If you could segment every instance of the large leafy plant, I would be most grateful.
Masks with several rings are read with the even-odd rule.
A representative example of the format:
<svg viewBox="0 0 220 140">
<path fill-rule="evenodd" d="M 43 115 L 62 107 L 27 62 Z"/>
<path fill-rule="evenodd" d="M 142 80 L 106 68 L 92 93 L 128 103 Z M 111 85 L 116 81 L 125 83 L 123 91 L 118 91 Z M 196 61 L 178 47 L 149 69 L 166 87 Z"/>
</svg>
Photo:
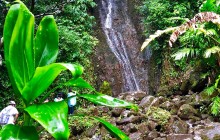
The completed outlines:
<svg viewBox="0 0 220 140">
<path fill-rule="evenodd" d="M 178 38 L 180 41 L 179 43 L 181 48 L 175 53 L 171 56 L 176 60 L 179 60 L 190 56 L 195 58 L 198 60 L 203 60 L 207 64 L 211 61 L 212 73 L 215 73 L 215 79 L 214 84 L 208 83 L 213 86 L 208 87 L 204 90 L 207 94 L 212 96 L 213 103 L 211 108 L 212 114 L 217 115 L 219 111 L 220 102 L 219 93 L 219 77 L 220 55 L 220 38 L 219 40 L 220 15 L 216 13 L 220 13 L 219 1 L 215 0 L 206 0 L 200 8 L 201 12 L 196 14 L 192 19 L 188 20 L 183 24 L 179 26 L 175 27 L 171 27 L 164 30 L 159 30 L 157 31 L 146 39 L 141 48 L 142 51 L 145 48 L 156 38 L 161 36 L 162 34 L 172 32 L 169 41 L 169 46 L 172 47 Z M 217 66 L 216 63 L 212 63 L 212 61 L 217 62 Z M 213 58 L 208 60 L 207 58 Z M 184 36 L 179 36 L 184 34 Z"/>
<path fill-rule="evenodd" d="M 47 89 L 62 71 L 70 70 L 73 78 L 65 83 L 61 83 L 58 87 L 65 86 L 69 86 L 81 88 L 86 88 L 92 90 L 94 94 L 78 94 L 78 97 L 86 99 L 97 104 L 113 107 L 123 107 L 137 109 L 136 105 L 105 95 L 95 92 L 94 88 L 84 80 L 81 76 L 83 72 L 83 67 L 77 64 L 63 63 L 55 63 L 58 52 L 58 33 L 56 24 L 53 16 L 49 15 L 44 17 L 39 24 L 35 37 L 34 36 L 34 16 L 21 1 L 15 1 L 10 8 L 5 20 L 3 36 L 4 40 L 4 55 L 8 72 L 14 91 L 17 96 L 22 101 L 24 113 L 24 121 L 22 125 L 6 125 L 0 132 L 0 139 L 30 139 L 32 140 L 39 139 L 37 130 L 34 126 L 34 121 L 38 123 L 52 135 L 56 139 L 68 139 L 70 132 L 68 127 L 67 116 L 68 109 L 66 101 L 56 102 L 42 103 L 50 94 L 54 90 L 46 92 Z M 120 139 L 129 139 L 123 132 L 111 124 L 97 117 L 91 117 L 99 121 Z"/>
</svg>

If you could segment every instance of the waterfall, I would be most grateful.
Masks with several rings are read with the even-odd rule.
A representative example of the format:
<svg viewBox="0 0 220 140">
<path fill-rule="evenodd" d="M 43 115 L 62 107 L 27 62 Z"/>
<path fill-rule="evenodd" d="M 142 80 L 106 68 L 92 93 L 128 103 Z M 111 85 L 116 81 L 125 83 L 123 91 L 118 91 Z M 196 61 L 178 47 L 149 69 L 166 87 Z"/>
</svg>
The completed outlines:
<svg viewBox="0 0 220 140">
<path fill-rule="evenodd" d="M 123 91 L 135 91 L 140 90 L 139 84 L 132 66 L 131 61 L 131 57 L 129 57 L 128 51 L 123 35 L 114 22 L 115 18 L 116 18 L 117 12 L 121 12 L 125 21 L 125 24 L 119 26 L 130 26 L 131 22 L 126 13 L 126 11 L 123 11 L 123 5 L 121 8 L 117 8 L 116 4 L 116 0 L 101 0 L 100 5 L 101 3 L 100 8 L 101 7 L 99 11 L 100 15 L 102 28 L 104 33 L 105 34 L 108 45 L 120 64 L 122 74 L 123 82 Z"/>
</svg>

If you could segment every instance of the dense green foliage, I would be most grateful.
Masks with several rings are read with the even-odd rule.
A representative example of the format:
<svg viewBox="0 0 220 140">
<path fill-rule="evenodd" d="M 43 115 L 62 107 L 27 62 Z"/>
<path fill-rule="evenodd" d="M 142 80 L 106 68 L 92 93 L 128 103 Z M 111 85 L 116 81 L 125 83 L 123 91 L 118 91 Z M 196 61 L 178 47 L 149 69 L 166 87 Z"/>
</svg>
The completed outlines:
<svg viewBox="0 0 220 140">
<path fill-rule="evenodd" d="M 149 1 L 147 0 L 143 0 L 143 2 L 138 8 L 139 11 L 143 17 L 142 21 L 144 25 L 146 36 L 147 36 L 153 33 L 158 29 L 162 30 L 167 28 L 168 27 L 172 26 L 176 26 L 184 22 L 184 18 L 190 18 L 194 16 L 195 14 L 199 12 L 199 7 L 200 7 L 203 0 L 195 0 L 197 1 L 191 0 L 171 1 L 170 0 L 166 1 L 160 0 Z"/>
<path fill-rule="evenodd" d="M 74 62 L 82 64 L 87 70 L 84 75 L 85 79 L 92 83 L 94 82 L 95 78 L 94 79 L 93 67 L 90 60 L 90 56 L 92 55 L 94 46 L 97 44 L 97 39 L 93 35 L 92 28 L 95 24 L 95 20 L 93 16 L 91 16 L 90 12 L 92 8 L 97 5 L 92 0 L 66 1 L 60 1 L 56 0 L 50 1 L 40 0 L 36 1 L 28 0 L 23 1 L 29 8 L 36 17 L 36 22 L 38 26 L 40 20 L 44 15 L 53 14 L 57 23 L 59 34 L 59 51 L 57 60 L 61 62 Z M 0 73 L 1 77 L 0 78 L 0 86 L 1 90 L 0 97 L 0 103 L 5 104 L 11 99 L 15 99 L 11 86 L 9 79 L 7 75 L 5 65 L 2 64 Z M 0 8 L 2 12 L 0 16 L 0 39 L 3 34 L 3 26 L 5 17 L 10 4 L 6 4 L 1 0 L 0 3 Z M 71 76 L 67 73 L 62 73 L 52 86 L 53 87 L 58 86 L 60 81 L 66 81 Z M 3 47 L 0 47 L 0 54 L 3 58 L 3 63 L 5 63 L 3 53 Z M 55 92 L 59 92 L 61 89 L 63 92 L 67 92 L 67 90 L 58 88 Z M 6 95 L 11 92 L 11 96 Z M 12 0 L 7 2 L 14 1 Z"/>
<path fill-rule="evenodd" d="M 52 84 L 62 71 L 69 70 L 71 74 L 71 77 L 69 81 L 59 84 L 59 86 L 65 87 L 86 88 L 91 90 L 93 94 L 78 93 L 77 96 L 88 100 L 94 103 L 111 107 L 123 107 L 138 110 L 137 106 L 131 103 L 98 93 L 95 90 L 91 85 L 81 78 L 83 72 L 83 68 L 80 64 L 62 63 L 55 63 L 58 53 L 58 32 L 56 23 L 52 15 L 44 16 L 40 23 L 34 36 L 34 16 L 20 0 L 13 3 L 8 12 L 5 20 L 3 36 L 4 40 L 4 56 L 7 69 L 14 92 L 21 101 L 22 109 L 23 122 L 16 126 L 10 124 L 3 127 L 0 133 L 0 139 L 39 139 L 37 130 L 35 126 L 36 124 L 40 125 L 52 135 L 56 139 L 68 139 L 70 134 L 67 118 L 68 108 L 66 100 L 55 102 L 50 102 L 44 103 L 44 100 L 49 96 L 51 92 L 47 92 L 48 87 Z M 113 125 L 100 118 L 88 116 L 100 122 L 117 137 L 121 139 L 129 139 L 123 132 Z M 36 99 L 40 97 L 40 101 Z"/>
<path fill-rule="evenodd" d="M 191 66 L 195 68 L 202 65 L 201 75 L 200 73 L 201 78 L 208 78 L 206 85 L 211 86 L 206 88 L 204 86 L 203 89 L 210 97 L 213 101 L 211 110 L 213 115 L 217 115 L 219 111 L 219 82 L 218 84 L 220 71 L 219 72 L 220 60 L 220 46 L 219 48 L 220 42 L 219 38 L 220 22 L 220 16 L 218 15 L 220 11 L 220 7 L 218 1 L 214 0 L 206 0 L 198 9 L 201 13 L 196 14 L 192 19 L 186 19 L 185 23 L 178 26 L 166 28 L 165 30 L 159 30 L 148 38 L 143 44 L 142 49 L 148 46 L 150 42 L 154 41 L 158 37 L 165 33 L 173 32 L 169 40 L 169 46 L 174 46 L 178 47 L 170 51 L 175 52 L 172 56 L 176 60 L 182 60 L 180 61 L 175 61 L 177 66 L 181 67 L 183 71 L 187 67 L 185 66 L 192 64 Z M 165 49 L 159 49 L 153 45 L 153 50 L 162 50 L 162 53 L 166 53 Z M 180 19 L 186 18 L 182 13 L 183 17 L 177 17 Z M 165 21 L 166 26 L 172 25 Z M 177 18 L 171 17 L 172 21 Z M 160 29 L 160 26 L 156 27 Z M 165 48 L 160 46 L 159 48 Z M 166 13 L 164 16 L 167 17 Z M 158 22 L 159 25 L 162 23 Z M 168 57 L 170 60 L 170 55 Z M 148 28 L 148 25 L 145 26 Z M 183 64 L 182 62 L 186 62 Z M 161 40 L 161 38 L 158 39 Z"/>
<path fill-rule="evenodd" d="M 149 35 L 154 33 L 157 30 L 163 30 L 169 27 L 174 27 L 179 25 L 185 22 L 185 18 L 190 18 L 194 16 L 199 10 L 199 8 L 203 0 L 187 0 L 175 1 L 167 0 L 169 1 L 159 0 L 150 1 L 148 0 L 143 0 L 142 4 L 137 8 L 142 16 L 142 23 L 144 27 L 145 32 L 144 33 L 146 37 L 149 37 Z M 165 52 L 169 51 L 166 49 L 167 43 L 163 40 L 168 40 L 168 36 L 162 35 L 164 36 L 161 36 L 153 42 L 151 44 L 149 47 L 153 50 L 153 52 L 157 58 L 155 58 L 158 64 L 161 64 L 164 58 L 168 59 L 167 54 Z"/>
</svg>

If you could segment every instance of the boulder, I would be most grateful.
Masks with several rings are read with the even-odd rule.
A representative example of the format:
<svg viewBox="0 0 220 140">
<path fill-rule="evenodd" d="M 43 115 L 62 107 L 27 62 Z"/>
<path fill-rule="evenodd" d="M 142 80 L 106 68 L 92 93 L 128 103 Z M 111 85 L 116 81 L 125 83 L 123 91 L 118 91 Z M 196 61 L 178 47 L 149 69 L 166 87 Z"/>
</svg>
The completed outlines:
<svg viewBox="0 0 220 140">
<path fill-rule="evenodd" d="M 141 116 L 133 116 L 133 115 L 127 118 L 125 118 L 119 119 L 117 122 L 116 120 L 116 124 L 123 125 L 121 124 L 135 123 L 141 122 L 142 118 Z"/>
<path fill-rule="evenodd" d="M 137 132 L 138 130 L 136 125 L 132 123 L 130 123 L 128 124 L 123 126 L 123 129 L 126 134 Z"/>
<path fill-rule="evenodd" d="M 184 121 L 180 120 L 176 120 L 171 124 L 170 128 L 171 127 L 173 133 L 180 134 L 187 134 L 188 132 L 188 124 Z"/>
<path fill-rule="evenodd" d="M 146 134 L 150 131 L 149 130 L 148 126 L 146 122 L 143 122 L 139 124 L 138 123 L 137 128 L 140 133 Z"/>
<path fill-rule="evenodd" d="M 159 132 L 161 129 L 162 131 L 167 129 L 167 127 L 169 124 L 169 120 L 171 119 L 171 115 L 170 112 L 167 111 L 158 107 L 150 107 L 146 114 L 147 117 L 149 121 L 152 121 L 156 123 L 158 125 L 156 126 Z"/>
<path fill-rule="evenodd" d="M 139 132 L 134 132 L 136 133 L 131 133 L 129 136 L 130 140 L 139 140 L 143 139 L 141 135 L 143 135 Z"/>
<path fill-rule="evenodd" d="M 147 137 L 147 140 L 152 140 L 158 137 L 159 135 L 160 134 L 156 131 L 154 130 L 150 132 Z"/>
<path fill-rule="evenodd" d="M 124 109 L 122 108 L 115 108 L 111 111 L 112 117 L 119 117 Z"/>
<path fill-rule="evenodd" d="M 180 90 L 185 94 L 187 94 L 189 90 L 192 90 L 194 92 L 200 92 L 206 87 L 207 81 L 207 77 L 204 77 L 204 72 L 201 63 L 197 63 L 199 64 L 196 64 L 194 68 L 191 68 L 186 71 L 186 75 L 185 73 L 183 80 L 182 78 L 182 83 L 180 87 Z"/>
<path fill-rule="evenodd" d="M 131 102 L 135 103 L 139 103 L 145 96 L 147 96 L 146 92 L 140 91 L 133 91 L 131 92 L 127 92 L 121 93 L 118 95 L 119 99 L 121 99 Z"/>
<path fill-rule="evenodd" d="M 160 137 L 156 138 L 152 139 L 154 140 L 166 140 L 166 138 Z"/>
<path fill-rule="evenodd" d="M 164 103 L 160 104 L 160 106 L 159 107 L 166 110 L 170 111 L 174 106 L 174 103 L 169 101 L 165 101 Z"/>
<path fill-rule="evenodd" d="M 199 116 L 199 115 L 198 111 L 191 106 L 192 105 L 187 104 L 183 104 L 179 109 L 178 112 L 178 116 L 182 119 L 191 119 L 195 117 L 193 116 Z"/>
<path fill-rule="evenodd" d="M 193 135 L 191 134 L 171 134 L 167 135 L 167 140 L 193 140 Z"/>
<path fill-rule="evenodd" d="M 139 105 L 139 107 L 146 108 L 147 108 L 151 105 L 152 101 L 156 98 L 155 97 L 150 95 L 145 97 L 141 100 L 141 101 Z"/>
<path fill-rule="evenodd" d="M 121 113 L 121 117 L 123 118 L 133 116 L 131 115 L 136 116 L 141 116 L 142 113 L 131 110 L 128 110 L 124 109 Z"/>
<path fill-rule="evenodd" d="M 85 131 L 85 135 L 86 137 L 90 137 L 91 138 L 94 134 L 95 136 L 96 130 L 100 127 L 98 126 L 94 126 L 90 128 Z"/>
</svg>

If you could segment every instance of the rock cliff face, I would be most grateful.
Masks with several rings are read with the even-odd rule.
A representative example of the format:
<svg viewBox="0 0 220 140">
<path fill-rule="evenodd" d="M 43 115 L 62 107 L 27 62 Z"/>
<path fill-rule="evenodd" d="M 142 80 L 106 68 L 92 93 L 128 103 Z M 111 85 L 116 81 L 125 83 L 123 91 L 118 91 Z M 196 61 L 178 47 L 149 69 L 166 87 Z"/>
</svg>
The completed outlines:
<svg viewBox="0 0 220 140">
<path fill-rule="evenodd" d="M 98 6 L 96 11 L 100 11 L 95 14 L 97 19 L 97 30 L 96 28 L 97 37 L 100 41 L 99 45 L 96 49 L 96 53 L 93 60 L 95 64 L 97 74 L 99 79 L 98 84 L 99 86 L 104 81 L 108 81 L 111 86 L 113 91 L 113 95 L 115 96 L 122 92 L 132 91 L 136 91 L 141 90 L 147 92 L 149 91 L 148 86 L 148 67 L 149 63 L 140 50 L 141 45 L 143 41 L 141 33 L 138 31 L 141 31 L 140 24 L 140 20 L 134 8 L 136 1 L 122 0 L 99 0 L 97 2 Z"/>
</svg>

